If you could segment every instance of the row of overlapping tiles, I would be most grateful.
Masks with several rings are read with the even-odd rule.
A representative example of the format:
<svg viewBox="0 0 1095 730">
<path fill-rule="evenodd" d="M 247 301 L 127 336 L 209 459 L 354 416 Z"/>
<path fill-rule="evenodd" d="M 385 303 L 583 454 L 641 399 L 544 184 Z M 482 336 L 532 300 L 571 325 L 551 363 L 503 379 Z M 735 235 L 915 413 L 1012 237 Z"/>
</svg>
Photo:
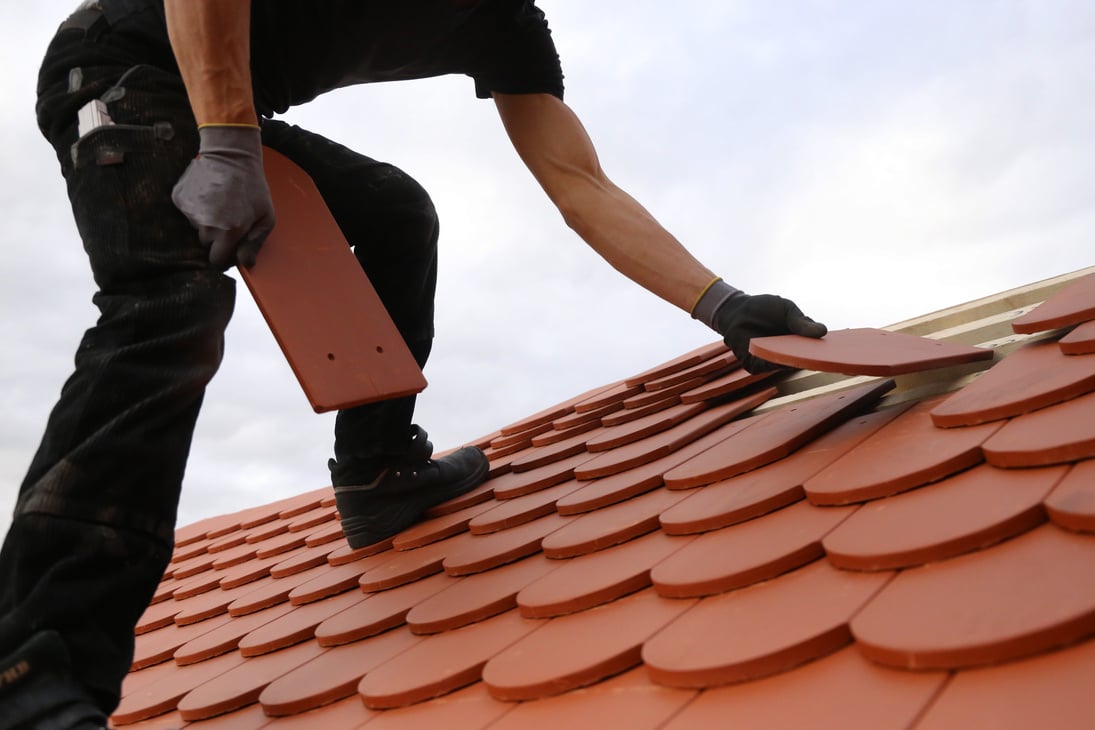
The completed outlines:
<svg viewBox="0 0 1095 730">
<path fill-rule="evenodd" d="M 437 510 L 435 518 L 396 537 L 394 547 L 352 552 L 342 544 L 329 489 L 180 530 L 174 563 L 139 628 L 137 657 L 115 722 L 132 722 L 178 708 L 171 719 L 198 720 L 234 710 L 292 716 L 350 695 L 353 701 L 330 706 L 359 722 L 371 719 L 360 698 L 376 709 L 414 704 L 476 681 L 467 697 L 517 726 L 528 726 L 543 700 L 516 705 L 498 700 L 532 700 L 596 682 L 642 662 L 643 671 L 596 684 L 618 694 L 617 684 L 641 686 L 672 708 L 680 727 L 699 724 L 724 701 L 786 680 L 819 681 L 837 696 L 851 681 L 900 685 L 907 701 L 888 703 L 886 713 L 912 721 L 934 697 L 935 718 L 959 715 L 984 690 L 972 671 L 912 673 L 880 667 L 953 669 L 1009 661 L 1086 638 L 1095 630 L 1095 585 L 1087 579 L 1095 552 L 1093 493 L 1095 461 L 1072 463 L 1094 455 L 1089 397 L 1050 378 L 1060 403 L 1008 420 L 940 428 L 931 421 L 962 395 L 872 410 L 891 385 L 885 380 L 740 418 L 774 394 L 763 377 L 745 375 L 719 344 L 513 425 L 486 440 L 494 475 L 482 488 Z M 1037 360 L 1019 384 L 1090 359 L 1056 349 L 1057 361 Z M 1054 442 L 1033 450 L 1026 436 L 1007 437 L 1033 419 L 1033 432 Z M 989 370 L 1004 372 L 1028 357 L 1020 349 Z M 850 642 L 856 647 L 794 670 Z M 1046 692 L 1066 693 L 1073 683 L 1057 681 Z"/>
</svg>

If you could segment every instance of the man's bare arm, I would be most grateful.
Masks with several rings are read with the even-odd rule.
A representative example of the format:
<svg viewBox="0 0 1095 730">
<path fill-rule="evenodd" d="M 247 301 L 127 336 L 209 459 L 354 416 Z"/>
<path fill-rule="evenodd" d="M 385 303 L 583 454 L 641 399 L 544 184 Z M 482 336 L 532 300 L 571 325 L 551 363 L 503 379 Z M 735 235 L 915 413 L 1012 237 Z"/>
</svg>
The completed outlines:
<svg viewBox="0 0 1095 730">
<path fill-rule="evenodd" d="M 258 252 L 274 224 L 273 205 L 263 171 L 261 133 L 254 104 L 250 68 L 250 0 L 165 0 L 168 33 L 198 126 L 199 151 L 173 189 L 171 200 L 197 231 L 199 240 L 209 248 L 209 263 L 223 270 L 235 264 L 250 268 L 255 262 Z"/>
<path fill-rule="evenodd" d="M 168 34 L 198 125 L 258 125 L 253 100 L 250 69 L 250 0 L 165 0 Z"/>
<path fill-rule="evenodd" d="M 509 95 L 496 93 L 494 99 L 505 128 L 517 152 L 573 230 L 618 271 L 653 293 L 687 312 L 691 312 L 700 296 L 715 278 L 714 274 L 693 257 L 645 208 L 608 178 L 600 166 L 594 146 L 577 116 L 559 98 L 546 94 Z"/>
</svg>

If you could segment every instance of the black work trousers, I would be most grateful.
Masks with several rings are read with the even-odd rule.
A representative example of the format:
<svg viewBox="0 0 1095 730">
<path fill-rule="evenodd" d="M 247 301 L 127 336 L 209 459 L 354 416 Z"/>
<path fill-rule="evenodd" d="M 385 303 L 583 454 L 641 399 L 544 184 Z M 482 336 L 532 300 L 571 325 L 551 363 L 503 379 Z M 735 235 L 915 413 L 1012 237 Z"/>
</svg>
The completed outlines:
<svg viewBox="0 0 1095 730">
<path fill-rule="evenodd" d="M 73 660 L 75 677 L 106 713 L 116 708 L 121 682 L 132 661 L 134 626 L 149 602 L 171 556 L 177 506 L 192 434 L 204 393 L 222 358 L 224 333 L 234 305 L 234 280 L 211 267 L 193 228 L 171 203 L 170 192 L 199 147 L 196 127 L 181 79 L 168 61 L 146 49 L 139 12 L 120 21 L 62 28 L 49 48 L 39 76 L 38 121 L 45 136 L 55 148 L 97 288 L 93 300 L 101 315 L 79 343 L 72 375 L 64 385 L 21 489 L 13 521 L 0 554 L 0 657 L 37 631 L 58 630 Z M 310 174 L 420 365 L 425 363 L 432 342 L 437 230 L 435 208 L 422 187 L 398 169 L 360 155 L 313 134 L 277 121 L 264 124 L 264 142 L 293 160 Z M 348 409 L 336 418 L 335 452 L 342 482 L 352 479 L 356 464 L 369 464 L 406 443 L 414 397 Z M 78 137 L 77 110 L 90 100 L 103 99 L 114 123 Z"/>
</svg>

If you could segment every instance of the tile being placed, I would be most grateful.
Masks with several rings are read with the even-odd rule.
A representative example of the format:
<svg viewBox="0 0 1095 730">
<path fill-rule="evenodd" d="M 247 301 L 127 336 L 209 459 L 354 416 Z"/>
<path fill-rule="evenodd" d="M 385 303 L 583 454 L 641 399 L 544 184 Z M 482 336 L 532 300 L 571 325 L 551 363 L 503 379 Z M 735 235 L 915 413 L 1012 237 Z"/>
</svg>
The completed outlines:
<svg viewBox="0 0 1095 730">
<path fill-rule="evenodd" d="M 1095 564 L 1095 537 L 1069 533 L 1053 525 L 1045 525 L 993 548 L 902 572 L 852 620 L 852 630 L 861 651 L 874 662 L 904 668 L 954 668 L 1002 662 L 1058 647 L 1095 634 L 1095 581 L 1091 581 L 1091 565 Z"/>
<path fill-rule="evenodd" d="M 804 488 L 809 499 L 818 505 L 836 505 L 887 497 L 940 479 L 975 465 L 983 460 L 981 445 L 1001 428 L 1000 422 L 958 429 L 939 429 L 931 423 L 930 412 L 940 401 L 933 400 L 918 404 L 900 415 L 851 451 L 805 482 Z"/>
<path fill-rule="evenodd" d="M 970 426 L 1011 417 L 1069 400 L 1095 390 L 1095 356 L 1081 356 L 1069 357 L 1062 354 L 1056 342 L 1047 341 L 1030 344 L 1013 352 L 971 383 L 947 398 L 933 409 L 931 415 L 933 423 L 940 427 Z"/>
<path fill-rule="evenodd" d="M 1095 392 L 1073 400 L 1014 418 L 984 443 L 983 450 L 986 461 L 999 467 L 1030 467 L 1064 463 L 1095 457 Z"/>
<path fill-rule="evenodd" d="M 1095 319 L 1079 325 L 1068 334 L 1060 339 L 1058 343 L 1061 351 L 1068 355 L 1095 354 Z"/>
<path fill-rule="evenodd" d="M 823 539 L 825 551 L 833 565 L 850 570 L 874 570 L 912 567 L 984 548 L 1034 528 L 1045 521 L 1044 499 L 1065 474 L 1066 468 L 1054 467 L 1018 472 L 982 464 L 936 483 L 887 499 L 868 503 Z"/>
<path fill-rule="evenodd" d="M 672 489 L 681 489 L 708 484 L 743 473 L 780 459 L 847 420 L 872 409 L 883 395 L 894 387 L 892 380 L 880 380 L 841 392 L 790 405 L 755 418 L 751 426 L 733 435 L 722 444 L 714 447 L 665 474 L 665 484 Z"/>
<path fill-rule="evenodd" d="M 766 360 L 786 366 L 852 375 L 888 376 L 977 361 L 992 359 L 994 351 L 986 349 L 871 328 L 859 328 L 831 331 L 821 339 L 790 335 L 756 338 L 750 341 L 750 352 Z"/>
<path fill-rule="evenodd" d="M 1027 314 L 1013 321 L 1012 328 L 1016 333 L 1027 334 L 1055 328 L 1078 324 L 1095 319 L 1095 273 L 1073 281 Z"/>
</svg>

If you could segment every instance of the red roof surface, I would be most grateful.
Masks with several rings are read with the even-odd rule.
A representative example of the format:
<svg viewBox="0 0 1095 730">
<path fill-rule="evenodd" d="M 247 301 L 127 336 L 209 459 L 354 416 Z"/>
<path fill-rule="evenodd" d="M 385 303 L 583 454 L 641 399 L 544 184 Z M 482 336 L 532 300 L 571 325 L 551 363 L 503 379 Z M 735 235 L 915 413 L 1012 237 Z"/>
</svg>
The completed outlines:
<svg viewBox="0 0 1095 730">
<path fill-rule="evenodd" d="M 1089 270 L 897 325 L 891 331 L 847 330 L 818 343 L 779 339 L 756 343 L 768 358 L 858 375 L 803 371 L 755 378 L 741 372 L 720 342 L 544 411 L 480 440 L 492 461 L 491 479 L 480 488 L 435 510 L 432 518 L 374 549 L 351 551 L 341 538 L 330 487 L 178 529 L 175 558 L 138 628 L 136 656 L 114 724 L 136 728 L 522 728 L 969 728 L 1095 728 L 1095 353 L 1066 343 L 1090 341 L 1095 275 Z M 1043 332 L 1032 321 L 1065 328 Z"/>
</svg>

